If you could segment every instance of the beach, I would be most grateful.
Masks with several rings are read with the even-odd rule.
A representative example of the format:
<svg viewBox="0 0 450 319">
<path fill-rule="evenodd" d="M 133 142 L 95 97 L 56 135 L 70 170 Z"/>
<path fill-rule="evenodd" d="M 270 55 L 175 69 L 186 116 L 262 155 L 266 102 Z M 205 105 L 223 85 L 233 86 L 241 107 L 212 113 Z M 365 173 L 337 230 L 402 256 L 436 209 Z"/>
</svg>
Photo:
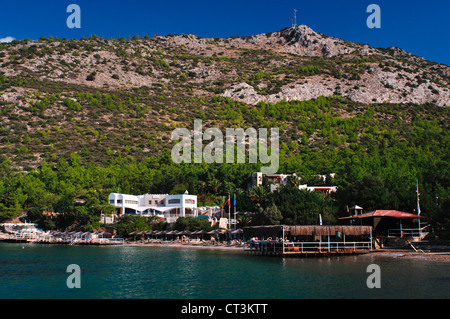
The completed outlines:
<svg viewBox="0 0 450 319">
<path fill-rule="evenodd" d="M 423 253 L 405 249 L 380 249 L 369 253 L 370 255 L 387 257 L 405 259 L 409 259 L 426 260 L 433 261 L 450 262 L 450 251 L 434 252 L 427 252 Z"/>
<path fill-rule="evenodd" d="M 126 242 L 123 244 L 128 246 L 149 247 L 162 247 L 185 248 L 209 249 L 228 250 L 243 251 L 243 245 L 232 245 L 220 243 L 216 243 L 214 244 L 208 241 L 200 242 L 193 242 L 177 243 L 176 241 L 158 242 L 142 242 L 138 241 L 136 242 Z"/>
<path fill-rule="evenodd" d="M 383 257 L 390 258 L 408 259 L 425 260 L 441 262 L 450 262 L 450 249 L 445 249 L 421 252 L 416 252 L 411 249 L 386 248 L 374 250 L 364 255 Z M 244 252 L 242 245 L 231 245 L 220 243 L 212 244 L 208 242 L 200 243 L 194 243 L 190 242 L 186 243 L 179 243 L 170 241 L 166 242 L 142 242 L 138 241 L 136 242 L 126 242 L 123 244 L 127 246 L 146 247 L 160 247 L 179 248 L 225 250 L 240 251 Z"/>
<path fill-rule="evenodd" d="M 244 243 L 238 244 L 235 242 L 231 244 L 225 242 L 205 240 L 199 241 L 192 240 L 184 241 L 179 240 L 165 241 L 150 239 L 152 240 L 123 240 L 121 242 L 111 243 L 107 240 L 78 243 L 78 245 L 95 245 L 149 247 L 185 248 L 194 249 L 203 249 L 231 251 L 242 251 L 244 254 Z M 422 244 L 423 249 L 418 249 L 415 251 L 412 247 L 404 248 L 387 248 L 377 249 L 366 253 L 365 255 L 384 257 L 388 258 L 409 259 L 424 260 L 440 262 L 450 262 L 450 243 L 439 241 Z M 9 241 L 11 238 L 5 234 L 1 234 L 0 241 Z M 64 245 L 69 243 L 59 242 L 41 242 L 45 244 L 51 244 Z"/>
</svg>

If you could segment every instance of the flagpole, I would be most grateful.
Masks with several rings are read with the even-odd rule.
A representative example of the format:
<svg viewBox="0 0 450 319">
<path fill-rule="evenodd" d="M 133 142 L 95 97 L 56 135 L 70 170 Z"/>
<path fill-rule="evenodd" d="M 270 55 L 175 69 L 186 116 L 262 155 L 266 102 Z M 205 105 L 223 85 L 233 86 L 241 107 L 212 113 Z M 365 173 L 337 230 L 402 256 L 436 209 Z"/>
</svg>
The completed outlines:
<svg viewBox="0 0 450 319">
<path fill-rule="evenodd" d="M 419 237 L 421 237 L 421 232 L 420 215 L 420 210 L 419 195 L 420 197 L 418 185 L 418 180 L 416 180 L 416 187 L 417 201 L 417 205 L 418 221 L 419 233 Z"/>
<path fill-rule="evenodd" d="M 233 202 L 234 210 L 234 230 L 238 229 L 237 228 L 236 212 L 236 193 L 234 193 L 234 204 Z"/>
<path fill-rule="evenodd" d="M 228 224 L 230 228 L 231 219 L 230 216 L 230 196 L 229 194 L 228 203 L 228 208 L 229 212 L 228 217 Z"/>
</svg>

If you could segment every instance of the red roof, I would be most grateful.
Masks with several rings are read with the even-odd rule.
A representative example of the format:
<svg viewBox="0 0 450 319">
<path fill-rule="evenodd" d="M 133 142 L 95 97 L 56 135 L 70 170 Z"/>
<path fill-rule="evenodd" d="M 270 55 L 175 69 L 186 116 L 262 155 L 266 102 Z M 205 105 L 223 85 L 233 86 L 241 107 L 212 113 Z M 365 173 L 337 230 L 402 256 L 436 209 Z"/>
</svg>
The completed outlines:
<svg viewBox="0 0 450 319">
<path fill-rule="evenodd" d="M 383 217 L 404 218 L 422 218 L 425 216 L 421 216 L 414 214 L 404 212 L 395 210 L 377 210 L 373 211 L 357 215 L 347 217 L 339 218 L 342 219 L 356 219 L 370 217 Z"/>
</svg>

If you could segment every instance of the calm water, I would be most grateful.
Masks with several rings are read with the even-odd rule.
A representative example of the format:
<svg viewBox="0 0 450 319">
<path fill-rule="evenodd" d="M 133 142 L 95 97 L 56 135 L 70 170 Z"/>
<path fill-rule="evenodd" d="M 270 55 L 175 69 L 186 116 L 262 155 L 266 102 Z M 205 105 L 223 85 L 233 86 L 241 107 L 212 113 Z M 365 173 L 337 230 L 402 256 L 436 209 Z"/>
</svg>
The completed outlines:
<svg viewBox="0 0 450 319">
<path fill-rule="evenodd" d="M 282 259 L 266 257 L 248 256 L 240 251 L 218 251 L 207 249 L 170 248 L 156 247 L 95 247 L 28 244 L 28 245 L 0 243 L 0 298 L 176 298 L 241 299 L 344 298 L 450 298 L 450 263 L 432 262 L 375 256 L 357 256 L 309 259 Z M 69 264 L 78 264 L 81 269 L 81 289 L 68 289 L 66 283 L 67 276 L 66 269 Z M 366 272 L 367 266 L 374 263 L 381 267 L 381 289 L 367 289 L 366 280 L 370 274 Z"/>
</svg>

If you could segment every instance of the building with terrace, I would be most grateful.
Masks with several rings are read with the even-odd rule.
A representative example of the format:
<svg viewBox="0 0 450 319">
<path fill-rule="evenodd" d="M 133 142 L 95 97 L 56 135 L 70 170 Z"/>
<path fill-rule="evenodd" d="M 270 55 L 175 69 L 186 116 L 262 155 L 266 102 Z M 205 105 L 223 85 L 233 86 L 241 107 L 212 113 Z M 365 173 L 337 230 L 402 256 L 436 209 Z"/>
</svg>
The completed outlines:
<svg viewBox="0 0 450 319">
<path fill-rule="evenodd" d="M 191 195 L 187 193 L 177 195 L 161 194 L 155 194 L 133 195 L 117 193 L 111 193 L 109 196 L 109 203 L 116 208 L 116 216 L 120 217 L 126 214 L 130 215 L 153 216 L 159 217 L 167 222 L 171 223 L 175 222 L 178 217 L 198 217 L 197 199 L 197 195 Z"/>
</svg>

